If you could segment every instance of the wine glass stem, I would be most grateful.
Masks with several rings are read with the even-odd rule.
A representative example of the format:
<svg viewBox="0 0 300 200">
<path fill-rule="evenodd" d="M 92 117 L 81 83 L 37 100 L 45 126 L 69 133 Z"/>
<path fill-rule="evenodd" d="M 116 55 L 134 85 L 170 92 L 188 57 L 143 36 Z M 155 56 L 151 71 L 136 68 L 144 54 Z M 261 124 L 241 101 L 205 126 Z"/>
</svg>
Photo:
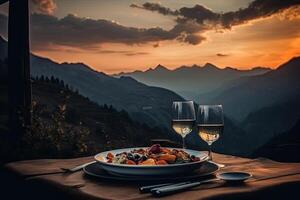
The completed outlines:
<svg viewBox="0 0 300 200">
<path fill-rule="evenodd" d="M 182 148 L 185 149 L 186 148 L 185 143 L 185 137 L 182 137 Z"/>
<path fill-rule="evenodd" d="M 211 144 L 207 145 L 209 146 L 208 157 L 209 155 L 209 160 L 212 161 L 213 157 L 212 159 L 212 155 Z"/>
</svg>

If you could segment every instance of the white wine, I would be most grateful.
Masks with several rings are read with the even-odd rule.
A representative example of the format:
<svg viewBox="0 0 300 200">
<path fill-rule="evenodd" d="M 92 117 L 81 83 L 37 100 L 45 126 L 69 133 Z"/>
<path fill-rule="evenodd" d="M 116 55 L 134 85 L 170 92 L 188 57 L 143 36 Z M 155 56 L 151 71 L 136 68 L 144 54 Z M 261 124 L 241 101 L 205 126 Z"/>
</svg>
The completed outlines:
<svg viewBox="0 0 300 200">
<path fill-rule="evenodd" d="M 224 126 L 223 124 L 198 124 L 198 135 L 205 141 L 210 145 L 214 142 L 219 139 L 220 134 L 222 134 Z"/>
<path fill-rule="evenodd" d="M 183 137 L 183 138 L 187 135 L 192 132 L 193 127 L 195 124 L 195 120 L 172 120 L 172 127 L 176 133 L 177 133 Z"/>
</svg>

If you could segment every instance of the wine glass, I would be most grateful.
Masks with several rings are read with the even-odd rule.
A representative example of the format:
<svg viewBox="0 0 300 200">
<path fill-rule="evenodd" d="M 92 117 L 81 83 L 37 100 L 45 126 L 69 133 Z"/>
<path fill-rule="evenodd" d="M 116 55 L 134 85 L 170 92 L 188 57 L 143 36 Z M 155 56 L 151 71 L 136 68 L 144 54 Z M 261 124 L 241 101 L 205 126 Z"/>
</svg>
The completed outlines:
<svg viewBox="0 0 300 200">
<path fill-rule="evenodd" d="M 185 148 L 185 138 L 188 134 L 192 132 L 193 126 L 195 125 L 196 117 L 194 105 L 194 101 L 174 101 L 172 107 L 172 127 L 177 134 L 181 135 L 182 139 L 182 147 Z"/>
<path fill-rule="evenodd" d="M 201 138 L 203 140 L 207 143 L 209 147 L 209 151 L 208 156 L 209 156 L 209 160 L 212 161 L 212 157 L 211 148 L 212 143 L 219 139 L 220 135 L 222 135 L 224 127 L 224 118 L 222 105 L 199 105 L 197 117 L 198 117 L 197 122 L 198 134 Z M 220 164 L 218 164 L 219 166 L 224 167 L 224 165 Z"/>
</svg>

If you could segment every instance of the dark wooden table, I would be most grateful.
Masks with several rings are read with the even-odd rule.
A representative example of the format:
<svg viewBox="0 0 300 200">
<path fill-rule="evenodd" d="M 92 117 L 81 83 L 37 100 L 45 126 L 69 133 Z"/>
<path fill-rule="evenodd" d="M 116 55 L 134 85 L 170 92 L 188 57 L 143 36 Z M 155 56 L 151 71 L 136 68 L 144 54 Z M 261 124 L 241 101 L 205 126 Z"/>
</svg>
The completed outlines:
<svg viewBox="0 0 300 200">
<path fill-rule="evenodd" d="M 70 174 L 63 173 L 60 167 L 70 168 L 92 160 L 92 156 L 83 158 L 71 159 L 54 159 L 32 160 L 9 163 L 5 165 L 2 171 L 6 178 L 5 187 L 2 186 L 3 191 L 11 197 L 20 197 L 35 199 L 96 199 L 151 199 L 155 198 L 149 194 L 141 194 L 138 190 L 138 184 L 119 182 L 108 182 L 86 176 L 82 171 Z M 227 185 L 222 182 L 217 182 L 200 186 L 189 191 L 165 197 L 163 199 L 187 200 L 192 199 L 280 199 L 285 198 L 292 199 L 300 199 L 300 163 L 280 163 L 263 158 L 255 159 L 250 159 L 218 154 L 213 154 L 215 160 L 226 165 L 221 171 L 245 171 L 253 174 L 253 178 L 249 179 L 245 184 L 239 185 Z"/>
</svg>

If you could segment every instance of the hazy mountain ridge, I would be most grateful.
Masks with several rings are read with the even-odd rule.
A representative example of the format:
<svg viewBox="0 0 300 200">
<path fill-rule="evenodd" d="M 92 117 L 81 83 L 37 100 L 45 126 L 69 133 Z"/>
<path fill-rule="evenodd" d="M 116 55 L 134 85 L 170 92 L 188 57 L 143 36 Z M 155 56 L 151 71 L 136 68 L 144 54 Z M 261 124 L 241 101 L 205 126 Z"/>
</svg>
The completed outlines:
<svg viewBox="0 0 300 200">
<path fill-rule="evenodd" d="M 146 123 L 151 126 L 167 126 L 171 118 L 170 110 L 173 101 L 178 100 L 183 100 L 183 98 L 175 93 L 164 88 L 150 87 L 131 78 L 115 78 L 94 70 L 82 63 L 57 63 L 47 58 L 40 57 L 35 55 L 31 55 L 31 73 L 33 77 L 42 75 L 50 77 L 52 76 L 60 79 L 70 86 L 78 90 L 83 95 L 100 105 L 106 104 L 108 105 L 112 105 L 119 110 L 123 109 L 129 112 L 129 113 L 133 119 Z M 6 48 L 8 43 L 4 40 L 0 42 L 0 47 Z"/>
<path fill-rule="evenodd" d="M 240 121 L 244 120 L 247 116 L 249 114 L 265 107 L 271 106 L 287 100 L 299 99 L 300 89 L 300 57 L 296 57 L 291 59 L 287 62 L 281 65 L 275 70 L 268 72 L 264 74 L 255 76 L 240 78 L 239 80 L 230 82 L 231 86 L 225 85 L 217 90 L 213 92 L 218 95 L 211 99 L 211 103 L 219 103 L 223 104 L 226 110 L 226 114 L 231 118 Z"/>
<path fill-rule="evenodd" d="M 123 111 L 117 111 L 112 107 L 104 105 L 101 106 L 85 97 L 68 89 L 62 87 L 58 84 L 48 81 L 33 80 L 33 100 L 40 104 L 44 105 L 50 110 L 65 102 L 66 108 L 66 120 L 74 124 L 80 124 L 89 128 L 91 132 L 90 137 L 90 141 L 95 148 L 97 147 L 102 150 L 107 149 L 112 149 L 111 144 L 115 148 L 135 146 L 141 144 L 146 145 L 151 143 L 151 139 L 154 139 L 158 134 L 162 138 L 172 138 L 172 135 L 167 132 L 162 132 L 162 130 L 149 128 L 141 123 L 137 123 L 131 120 L 127 112 Z M 64 99 L 68 96 L 67 100 Z"/>
<path fill-rule="evenodd" d="M 163 66 L 159 64 L 156 68 L 143 71 L 137 71 L 126 73 L 121 73 L 113 75 L 114 77 L 128 76 L 132 77 L 139 81 L 149 85 L 161 87 L 169 89 L 178 93 L 186 98 L 196 100 L 194 101 L 200 102 L 199 95 L 207 93 L 220 87 L 225 83 L 229 81 L 237 79 L 241 77 L 247 76 L 251 76 L 265 73 L 272 70 L 268 68 L 256 67 L 250 70 L 240 70 L 228 67 L 221 69 L 210 63 L 208 63 L 203 66 L 194 65 L 192 66 L 182 66 L 173 70 L 170 70 Z"/>
<path fill-rule="evenodd" d="M 263 146 L 271 140 L 276 137 L 280 134 L 285 132 L 293 127 L 300 119 L 300 104 L 299 106 L 300 94 L 299 96 L 291 99 L 280 102 L 271 106 L 265 107 L 257 111 L 250 113 L 244 121 L 239 125 L 246 131 L 247 135 L 245 139 L 254 144 L 255 144 L 256 148 Z"/>
<path fill-rule="evenodd" d="M 274 160 L 282 162 L 300 162 L 300 154 L 298 153 L 300 150 L 300 120 L 298 120 L 298 121 L 290 130 L 283 132 L 279 134 L 273 138 L 268 142 L 258 149 L 253 153 L 253 157 L 267 157 Z"/>
<path fill-rule="evenodd" d="M 122 109 L 127 110 L 134 119 L 143 121 L 152 126 L 158 126 L 165 125 L 168 123 L 165 119 L 170 119 L 170 110 L 172 101 L 177 100 L 182 100 L 182 98 L 173 92 L 165 89 L 147 86 L 131 78 L 117 78 L 111 77 L 103 73 L 97 72 L 85 65 L 80 63 L 74 64 L 65 63 L 59 64 L 47 59 L 35 56 L 32 56 L 31 61 L 32 70 L 31 72 L 33 76 L 38 76 L 42 75 L 49 76 L 53 76 L 63 80 L 68 84 L 79 90 L 80 93 L 101 105 L 104 104 L 112 105 L 118 109 Z M 144 107 L 151 108 L 145 111 Z"/>
</svg>

